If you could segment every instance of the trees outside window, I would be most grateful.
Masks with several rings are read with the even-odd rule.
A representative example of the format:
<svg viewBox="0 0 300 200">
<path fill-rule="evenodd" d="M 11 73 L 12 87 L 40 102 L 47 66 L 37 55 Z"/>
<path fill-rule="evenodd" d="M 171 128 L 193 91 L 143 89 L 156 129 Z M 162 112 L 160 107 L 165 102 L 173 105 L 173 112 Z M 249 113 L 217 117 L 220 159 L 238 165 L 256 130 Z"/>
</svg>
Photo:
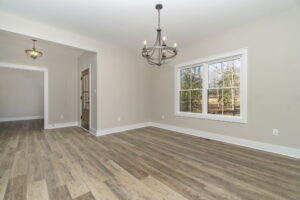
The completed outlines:
<svg viewBox="0 0 300 200">
<path fill-rule="evenodd" d="M 208 83 L 209 81 L 208 88 L 208 113 L 213 114 L 239 116 L 240 114 L 240 65 L 241 67 L 240 57 L 235 59 L 227 60 L 222 62 L 218 62 L 210 64 L 208 64 Z"/>
<path fill-rule="evenodd" d="M 231 53 L 227 53 L 224 57 L 219 56 L 209 59 L 199 59 L 203 61 L 188 62 L 189 64 L 176 66 L 175 74 L 176 80 L 176 96 L 175 100 L 176 110 L 176 115 L 201 118 L 215 119 L 229 121 L 245 122 L 247 109 L 246 105 L 247 89 L 246 85 L 247 75 L 247 50 L 243 50 Z"/>
<path fill-rule="evenodd" d="M 182 69 L 180 72 L 181 82 L 180 80 L 181 85 L 180 92 L 180 111 L 183 112 L 201 113 L 202 111 L 202 79 L 201 66 L 197 66 L 190 68 Z"/>
</svg>

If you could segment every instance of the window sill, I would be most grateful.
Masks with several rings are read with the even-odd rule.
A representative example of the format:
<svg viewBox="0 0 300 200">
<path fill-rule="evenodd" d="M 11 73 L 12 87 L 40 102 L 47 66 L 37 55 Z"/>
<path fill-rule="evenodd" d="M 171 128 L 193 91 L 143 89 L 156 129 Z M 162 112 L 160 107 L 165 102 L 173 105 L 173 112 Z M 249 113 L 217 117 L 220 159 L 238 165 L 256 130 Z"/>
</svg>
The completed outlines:
<svg viewBox="0 0 300 200">
<path fill-rule="evenodd" d="M 177 112 L 176 111 L 175 116 L 184 117 L 196 118 L 212 120 L 222 121 L 229 122 L 243 123 L 247 123 L 247 119 L 246 119 L 241 116 L 237 117 L 231 116 L 223 116 L 211 114 L 203 114 L 197 113 L 181 112 Z"/>
</svg>

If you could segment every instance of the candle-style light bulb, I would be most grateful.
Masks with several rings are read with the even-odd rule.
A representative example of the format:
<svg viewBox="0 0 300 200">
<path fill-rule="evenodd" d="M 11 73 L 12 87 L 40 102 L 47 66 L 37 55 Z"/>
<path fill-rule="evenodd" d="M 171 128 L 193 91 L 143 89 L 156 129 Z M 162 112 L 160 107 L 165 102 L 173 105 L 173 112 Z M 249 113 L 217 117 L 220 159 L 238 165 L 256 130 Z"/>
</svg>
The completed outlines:
<svg viewBox="0 0 300 200">
<path fill-rule="evenodd" d="M 147 44 L 147 41 L 145 39 L 144 41 L 144 46 L 148 45 Z"/>
<path fill-rule="evenodd" d="M 178 47 L 177 46 L 177 43 L 174 43 L 174 48 Z"/>
<path fill-rule="evenodd" d="M 167 41 L 166 40 L 166 36 L 163 36 L 163 42 Z"/>
</svg>

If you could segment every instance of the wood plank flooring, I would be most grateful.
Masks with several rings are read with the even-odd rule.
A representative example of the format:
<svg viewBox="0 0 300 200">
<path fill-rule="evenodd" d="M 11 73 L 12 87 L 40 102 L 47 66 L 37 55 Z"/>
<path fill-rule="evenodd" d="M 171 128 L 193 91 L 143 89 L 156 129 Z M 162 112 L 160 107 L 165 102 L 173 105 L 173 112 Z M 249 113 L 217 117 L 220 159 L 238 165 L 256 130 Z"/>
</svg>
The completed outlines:
<svg viewBox="0 0 300 200">
<path fill-rule="evenodd" d="M 242 147 L 150 127 L 98 137 L 92 135 L 77 127 L 48 130 L 42 130 L 43 120 L 38 120 L 0 123 L 0 200 L 26 199 L 31 200 L 159 200 L 239 200 L 244 199 L 258 200 L 262 199 L 279 200 L 300 200 L 300 161 L 296 159 Z"/>
</svg>

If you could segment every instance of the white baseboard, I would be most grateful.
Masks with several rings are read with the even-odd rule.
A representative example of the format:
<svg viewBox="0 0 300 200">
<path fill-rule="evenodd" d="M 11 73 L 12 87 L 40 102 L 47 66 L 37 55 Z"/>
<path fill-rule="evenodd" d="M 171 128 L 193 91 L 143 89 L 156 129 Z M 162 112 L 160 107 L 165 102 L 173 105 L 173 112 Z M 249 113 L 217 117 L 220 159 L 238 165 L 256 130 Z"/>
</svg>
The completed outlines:
<svg viewBox="0 0 300 200">
<path fill-rule="evenodd" d="M 239 138 L 212 133 L 198 130 L 179 127 L 176 126 L 152 122 L 151 125 L 155 127 L 173 131 L 191 135 L 205 138 L 219 141 L 227 143 L 234 144 L 251 148 L 265 151 L 275 153 L 292 157 L 296 158 L 300 158 L 300 149 L 296 148 L 292 148 L 284 146 L 277 145 L 250 140 Z"/>
<path fill-rule="evenodd" d="M 96 130 L 92 128 L 90 128 L 89 132 L 94 135 L 97 136 L 97 130 Z"/>
<path fill-rule="evenodd" d="M 47 128 L 46 126 L 45 129 L 51 129 L 62 128 L 69 127 L 78 126 L 78 122 L 67 122 L 65 123 L 61 123 L 49 124 Z"/>
<path fill-rule="evenodd" d="M 151 126 L 152 123 L 150 122 L 144 122 L 146 123 L 141 123 L 130 125 L 116 127 L 112 128 L 104 129 L 97 130 L 97 136 L 99 136 L 115 133 L 121 132 L 125 131 L 130 130 L 141 128 Z"/>
<path fill-rule="evenodd" d="M 42 116 L 27 116 L 23 117 L 14 117 L 4 118 L 0 118 L 0 122 L 16 121 L 27 120 L 41 119 L 45 118 Z"/>
<path fill-rule="evenodd" d="M 87 132 L 91 133 L 92 135 L 97 136 L 97 130 L 96 130 L 92 128 L 91 128 L 88 130 L 81 126 L 79 122 L 78 124 L 78 127 L 86 131 Z"/>
<path fill-rule="evenodd" d="M 266 143 L 245 139 L 235 137 L 227 136 L 219 134 L 207 132 L 199 130 L 180 127 L 164 124 L 152 122 L 141 123 L 137 124 L 122 126 L 112 128 L 96 130 L 94 129 L 90 129 L 89 132 L 95 136 L 99 136 L 126 131 L 151 126 L 168 130 L 182 133 L 200 137 L 210 139 L 227 143 L 234 144 L 251 148 L 265 151 L 279 154 L 284 155 L 295 158 L 300 158 L 300 149 Z M 66 123 L 62 123 L 49 125 L 48 129 L 61 128 L 65 127 L 78 126 L 79 122 L 70 122 Z"/>
</svg>

